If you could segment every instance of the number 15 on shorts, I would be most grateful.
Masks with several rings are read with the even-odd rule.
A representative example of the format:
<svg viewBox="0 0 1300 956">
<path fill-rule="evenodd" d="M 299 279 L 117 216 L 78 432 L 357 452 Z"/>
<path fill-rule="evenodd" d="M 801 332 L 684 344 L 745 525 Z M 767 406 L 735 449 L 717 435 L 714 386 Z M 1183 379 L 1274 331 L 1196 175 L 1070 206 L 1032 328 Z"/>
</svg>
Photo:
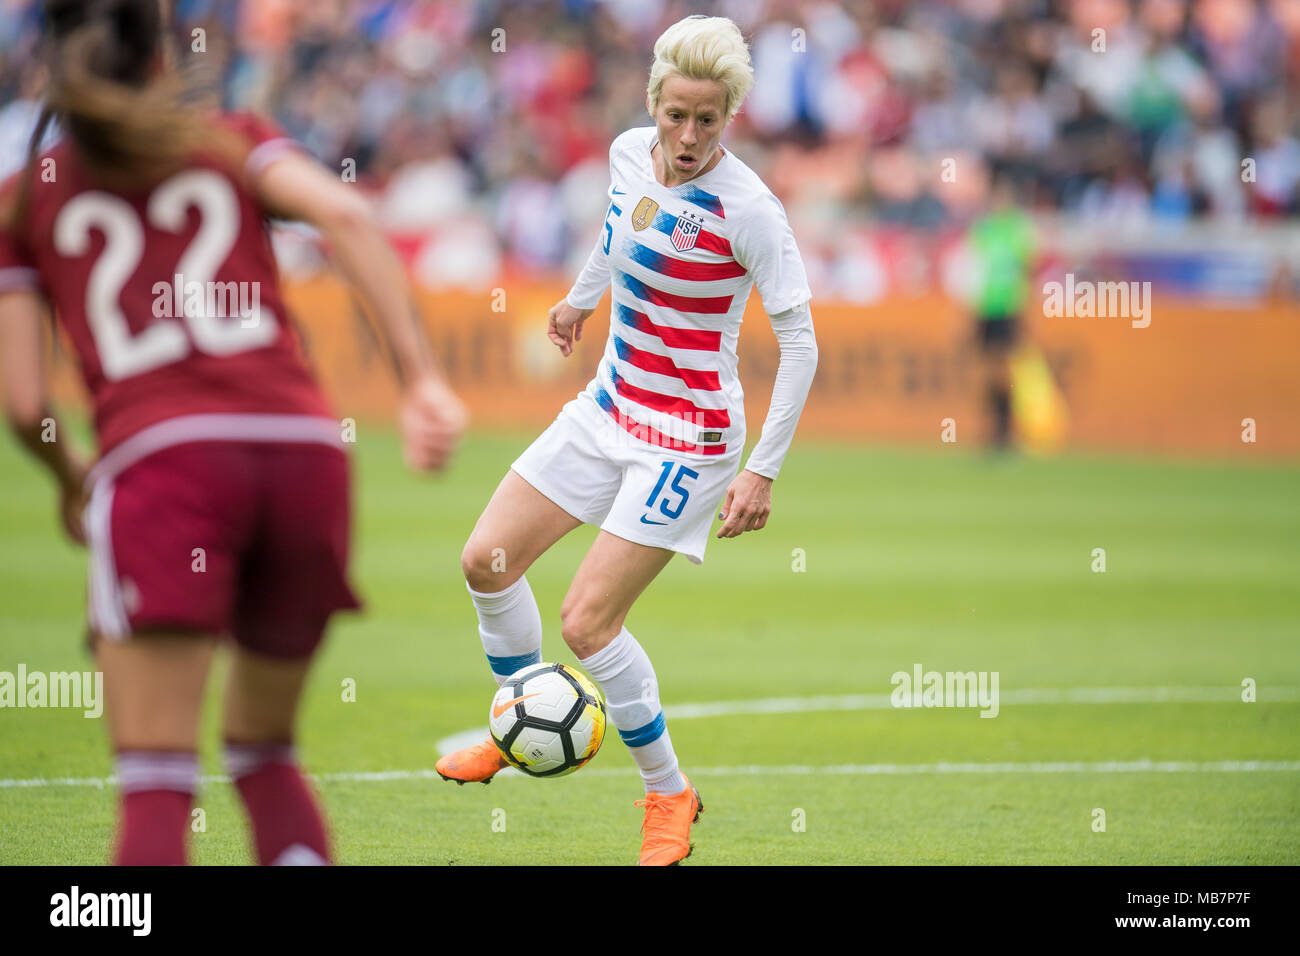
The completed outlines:
<svg viewBox="0 0 1300 956">
<path fill-rule="evenodd" d="M 657 503 L 657 512 L 670 519 L 677 519 L 684 509 L 689 498 L 689 490 L 682 485 L 682 481 L 699 478 L 699 473 L 683 465 L 668 460 L 661 463 L 662 470 L 654 487 L 646 501 L 646 505 L 653 515 Z M 666 521 L 651 520 L 650 515 L 642 515 L 641 522 L 648 524 L 667 524 Z"/>
</svg>

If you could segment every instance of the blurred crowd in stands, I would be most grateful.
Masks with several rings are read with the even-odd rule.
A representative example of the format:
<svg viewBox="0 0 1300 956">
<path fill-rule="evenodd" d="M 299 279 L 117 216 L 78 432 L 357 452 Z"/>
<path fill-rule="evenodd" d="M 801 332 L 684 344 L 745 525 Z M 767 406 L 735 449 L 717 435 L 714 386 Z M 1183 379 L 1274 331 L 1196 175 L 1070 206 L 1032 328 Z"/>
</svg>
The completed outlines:
<svg viewBox="0 0 1300 956">
<path fill-rule="evenodd" d="M 723 140 L 780 195 L 798 230 L 825 235 L 863 223 L 936 231 L 961 225 L 980 209 L 992 173 L 1010 178 L 1025 206 L 1107 225 L 1284 220 L 1300 216 L 1300 0 L 838 0 L 693 0 L 177 0 L 174 29 L 186 62 L 226 105 L 269 114 L 325 163 L 342 171 L 354 163 L 359 187 L 372 190 L 393 233 L 434 237 L 417 252 L 429 281 L 491 273 L 505 260 L 524 269 L 573 268 L 587 256 L 604 213 L 608 142 L 623 129 L 650 124 L 643 99 L 653 41 L 667 25 L 692 12 L 729 15 L 750 39 L 757 85 Z M 39 2 L 0 0 L 0 162 L 7 171 L 21 162 L 39 99 L 42 71 L 34 64 Z"/>
</svg>

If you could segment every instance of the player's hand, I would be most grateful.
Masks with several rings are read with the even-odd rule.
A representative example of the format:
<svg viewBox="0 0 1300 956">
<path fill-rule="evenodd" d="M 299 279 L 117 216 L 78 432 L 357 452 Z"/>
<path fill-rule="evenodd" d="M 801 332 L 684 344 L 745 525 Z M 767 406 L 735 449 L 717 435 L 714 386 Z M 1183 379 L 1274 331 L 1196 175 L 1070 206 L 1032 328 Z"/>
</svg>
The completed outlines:
<svg viewBox="0 0 1300 956">
<path fill-rule="evenodd" d="M 67 472 L 60 481 L 59 502 L 60 517 L 65 531 L 76 544 L 85 546 L 86 540 L 83 519 L 83 514 L 88 501 L 88 496 L 84 486 L 87 473 L 87 466 L 78 459 L 68 459 Z"/>
<path fill-rule="evenodd" d="M 421 471 L 440 470 L 447 464 L 468 421 L 468 413 L 464 404 L 443 379 L 430 375 L 421 378 L 411 384 L 402 396 L 399 414 L 399 426 L 402 437 L 404 460 L 412 470 Z"/>
<path fill-rule="evenodd" d="M 771 496 L 772 480 L 747 470 L 741 472 L 729 486 L 720 516 L 724 522 L 717 533 L 718 538 L 736 537 L 747 531 L 759 530 L 765 526 L 771 510 Z"/>
<path fill-rule="evenodd" d="M 564 357 L 571 355 L 575 342 L 580 341 L 584 322 L 593 313 L 595 309 L 578 310 L 569 305 L 566 299 L 561 299 L 548 313 L 548 337 L 559 348 Z"/>
</svg>

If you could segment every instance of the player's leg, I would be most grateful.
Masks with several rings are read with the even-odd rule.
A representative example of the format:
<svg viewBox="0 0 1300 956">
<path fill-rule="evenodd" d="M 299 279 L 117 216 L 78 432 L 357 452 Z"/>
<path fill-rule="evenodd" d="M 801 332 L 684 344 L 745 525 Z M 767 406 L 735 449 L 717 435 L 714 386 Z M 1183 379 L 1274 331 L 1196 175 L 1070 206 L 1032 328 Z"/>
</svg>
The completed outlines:
<svg viewBox="0 0 1300 956">
<path fill-rule="evenodd" d="M 525 575 L 532 563 L 558 540 L 582 523 L 600 524 L 619 490 L 624 471 L 598 437 L 608 432 L 609 422 L 585 393 L 567 404 L 551 425 L 519 456 L 496 490 L 470 536 L 462 556 L 463 570 L 478 616 L 484 650 L 498 685 L 517 669 L 540 660 L 542 633 L 540 614 Z"/>
<path fill-rule="evenodd" d="M 95 483 L 83 519 L 90 556 L 88 616 L 98 663 L 104 675 L 108 729 L 116 754 L 122 818 L 114 857 L 123 864 L 183 863 L 191 802 L 198 785 L 197 732 L 202 693 L 216 637 L 228 629 L 233 579 L 232 552 L 240 547 L 244 527 L 246 478 L 240 463 L 225 446 L 192 443 L 162 449 Z"/>
<path fill-rule="evenodd" d="M 506 474 L 474 527 L 462 553 L 462 569 L 478 616 L 480 636 L 491 670 L 499 684 L 514 671 L 540 660 L 542 633 L 540 613 L 524 572 L 555 542 L 583 523 L 511 470 Z"/>
<path fill-rule="evenodd" d="M 1015 317 L 1004 317 L 981 320 L 980 360 L 985 397 L 990 423 L 990 445 L 1001 450 L 1009 447 L 1012 439 L 1012 418 L 1010 358 L 1015 339 Z"/>
<path fill-rule="evenodd" d="M 741 448 L 715 458 L 676 458 L 668 449 L 648 448 L 636 442 L 617 449 L 624 470 L 617 495 L 601 525 L 601 532 L 584 560 L 564 602 L 562 628 L 565 639 L 606 695 L 608 715 L 641 771 L 646 791 L 641 865 L 671 865 L 690 853 L 690 826 L 702 809 L 697 791 L 680 771 L 660 704 L 658 679 L 645 651 L 624 625 L 629 609 L 676 552 L 696 564 L 702 562 L 718 506 L 739 468 Z"/>
<path fill-rule="evenodd" d="M 237 646 L 226 692 L 224 725 L 227 766 L 250 819 L 257 859 L 263 864 L 318 865 L 331 861 L 324 816 L 296 761 L 294 721 L 309 663 L 324 635 L 328 620 L 335 611 L 359 606 L 346 580 L 350 547 L 350 482 L 348 457 L 339 449 L 323 445 L 247 445 L 242 449 L 246 470 L 257 478 L 259 525 L 241 555 L 232 631 Z"/>
<path fill-rule="evenodd" d="M 215 643 L 211 637 L 190 634 L 139 633 L 126 640 L 95 639 L 97 664 L 104 676 L 105 712 L 119 783 L 119 824 L 113 859 L 117 865 L 183 865 L 186 861 L 185 847 L 192 801 L 198 785 L 197 738 L 203 691 Z"/>
<path fill-rule="evenodd" d="M 610 722 L 617 728 L 641 770 L 647 792 L 680 793 L 684 788 L 659 705 L 657 680 L 647 654 L 623 624 L 633 604 L 673 557 L 674 551 L 634 543 L 601 530 L 578 570 L 561 607 L 561 624 L 564 640 L 605 694 Z"/>
<path fill-rule="evenodd" d="M 310 663 L 309 659 L 276 659 L 239 647 L 234 652 L 226 690 L 223 731 L 227 768 L 247 809 L 252 824 L 255 850 L 261 864 L 320 864 L 330 861 L 327 828 L 298 767 L 294 749 L 296 713 Z"/>
<path fill-rule="evenodd" d="M 698 794 L 680 771 L 660 705 L 657 678 L 648 655 L 623 624 L 633 604 L 671 559 L 674 551 L 637 544 L 602 530 L 581 565 L 561 608 L 563 638 L 605 694 L 608 715 L 642 774 L 647 798 L 637 804 L 646 808 L 643 845 L 639 862 L 643 865 L 666 865 L 678 862 L 690 853 L 689 828 L 702 809 Z"/>
<path fill-rule="evenodd" d="M 559 539 L 583 523 L 600 524 L 620 489 L 624 468 L 614 461 L 599 436 L 608 433 L 609 421 L 585 393 L 566 405 L 553 423 L 517 459 L 497 489 L 473 531 L 462 555 L 463 570 L 478 616 L 480 637 L 492 672 L 498 684 L 515 671 L 541 659 L 542 630 L 540 614 L 524 573 L 534 561 Z M 489 738 L 482 743 L 443 756 L 435 766 L 444 780 L 487 783 L 506 763 Z"/>
<path fill-rule="evenodd" d="M 499 686 L 513 672 L 541 660 L 542 628 L 539 610 L 525 574 L 533 562 L 559 539 L 582 523 L 511 470 L 506 474 L 472 531 L 462 553 L 462 569 L 477 615 L 482 646 L 491 671 Z M 489 738 L 479 743 L 440 757 L 435 768 L 446 781 L 486 783 L 507 764 Z"/>
</svg>

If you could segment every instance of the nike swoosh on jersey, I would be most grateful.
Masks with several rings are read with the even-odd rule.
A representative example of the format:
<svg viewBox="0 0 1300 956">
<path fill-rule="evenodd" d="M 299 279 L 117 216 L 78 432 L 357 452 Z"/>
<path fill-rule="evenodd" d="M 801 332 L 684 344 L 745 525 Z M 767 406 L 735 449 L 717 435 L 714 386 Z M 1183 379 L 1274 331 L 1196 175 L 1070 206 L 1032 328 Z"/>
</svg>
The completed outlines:
<svg viewBox="0 0 1300 956">
<path fill-rule="evenodd" d="M 666 521 L 653 521 L 648 519 L 647 516 L 643 515 L 640 520 L 643 523 L 651 525 L 666 525 L 669 523 Z"/>
</svg>

